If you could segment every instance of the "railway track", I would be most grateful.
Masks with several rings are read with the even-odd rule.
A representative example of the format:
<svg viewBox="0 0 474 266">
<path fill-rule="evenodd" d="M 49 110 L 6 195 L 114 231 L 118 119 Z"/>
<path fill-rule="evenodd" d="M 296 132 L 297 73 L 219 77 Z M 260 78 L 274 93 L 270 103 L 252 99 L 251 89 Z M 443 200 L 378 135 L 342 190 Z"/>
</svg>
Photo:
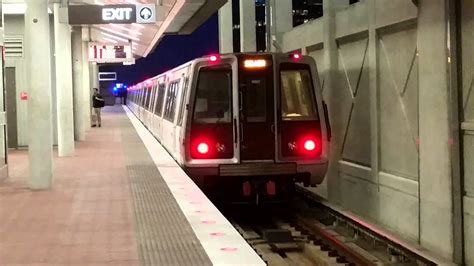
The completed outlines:
<svg viewBox="0 0 474 266">
<path fill-rule="evenodd" d="M 394 243 L 356 222 L 320 203 L 317 197 L 300 190 L 297 199 L 293 202 L 286 205 L 280 205 L 273 207 L 254 207 L 250 211 L 248 207 L 239 209 L 239 207 L 225 210 L 226 215 L 240 233 L 268 265 L 417 265 L 437 265 L 428 259 L 410 251 L 399 244 Z"/>
</svg>

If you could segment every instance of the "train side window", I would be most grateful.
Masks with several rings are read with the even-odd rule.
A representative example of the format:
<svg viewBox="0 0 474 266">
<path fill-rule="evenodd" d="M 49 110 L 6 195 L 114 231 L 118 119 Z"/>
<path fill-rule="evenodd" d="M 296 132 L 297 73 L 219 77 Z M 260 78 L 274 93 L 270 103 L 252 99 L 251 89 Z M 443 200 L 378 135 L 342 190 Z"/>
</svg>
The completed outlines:
<svg viewBox="0 0 474 266">
<path fill-rule="evenodd" d="M 155 103 L 154 105 L 156 98 L 156 87 L 158 87 L 154 84 L 152 87 L 151 92 L 151 101 L 148 108 L 150 112 L 154 113 L 152 112 L 154 112 Z"/>
<path fill-rule="evenodd" d="M 163 104 L 165 93 L 165 85 L 164 83 L 160 83 L 158 87 L 158 92 L 157 96 L 158 98 L 156 102 L 155 113 L 156 114 L 161 117 L 162 115 Z"/>
<path fill-rule="evenodd" d="M 166 101 L 164 117 L 167 120 L 174 123 L 176 104 L 176 100 L 178 89 L 179 84 L 179 80 L 170 83 L 167 94 Z"/>
<path fill-rule="evenodd" d="M 230 64 L 225 66 L 219 66 L 219 68 L 211 67 L 203 67 L 199 72 L 198 81 L 194 106 L 193 122 L 206 124 L 211 123 L 231 123 L 232 114 L 231 103 L 232 77 L 232 72 Z"/>
<path fill-rule="evenodd" d="M 318 119 L 314 95 L 313 92 L 314 90 L 310 72 L 307 66 L 302 66 L 298 68 L 296 64 L 291 67 L 291 63 L 286 69 L 283 65 L 280 73 L 281 107 L 281 115 L 283 120 L 314 120 Z"/>
<path fill-rule="evenodd" d="M 145 109 L 148 110 L 150 109 L 150 105 L 152 97 L 152 88 L 151 86 L 146 88 L 147 94 L 147 99 Z"/>
<path fill-rule="evenodd" d="M 178 123 L 176 123 L 180 126 L 182 125 L 184 113 L 186 108 L 185 97 L 187 93 L 188 89 L 189 81 L 189 77 L 186 77 L 184 80 L 183 89 L 182 96 L 181 94 L 181 99 L 180 103 L 181 103 L 178 120 Z"/>
</svg>

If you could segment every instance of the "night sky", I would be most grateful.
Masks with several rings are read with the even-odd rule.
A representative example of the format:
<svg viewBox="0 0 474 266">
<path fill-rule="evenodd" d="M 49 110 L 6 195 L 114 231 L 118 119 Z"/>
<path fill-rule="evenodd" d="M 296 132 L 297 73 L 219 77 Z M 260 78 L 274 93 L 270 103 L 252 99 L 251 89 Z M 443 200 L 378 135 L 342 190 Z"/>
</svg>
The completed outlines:
<svg viewBox="0 0 474 266">
<path fill-rule="evenodd" d="M 169 35 L 164 37 L 159 43 L 153 52 L 149 54 L 146 58 L 136 60 L 136 64 L 131 66 L 116 65 L 104 66 L 99 67 L 101 72 L 117 72 L 117 82 L 132 85 L 157 75 L 189 61 L 207 54 L 218 53 L 219 49 L 218 38 L 218 18 L 217 13 L 206 22 L 193 33 L 190 35 Z"/>
</svg>

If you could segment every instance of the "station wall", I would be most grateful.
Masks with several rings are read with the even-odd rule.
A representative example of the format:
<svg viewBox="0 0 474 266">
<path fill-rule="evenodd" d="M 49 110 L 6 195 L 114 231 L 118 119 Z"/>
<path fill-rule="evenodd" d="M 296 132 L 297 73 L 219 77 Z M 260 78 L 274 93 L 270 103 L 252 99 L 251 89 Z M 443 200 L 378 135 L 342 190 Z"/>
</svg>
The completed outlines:
<svg viewBox="0 0 474 266">
<path fill-rule="evenodd" d="M 428 146 L 420 154 L 420 127 L 426 136 L 432 133 L 434 138 L 441 138 L 448 143 L 447 133 L 428 122 L 422 124 L 420 118 L 429 116 L 431 111 L 426 108 L 437 102 L 425 103 L 425 97 L 431 93 L 420 87 L 420 58 L 419 43 L 426 43 L 419 34 L 418 8 L 411 0 L 363 0 L 355 4 L 330 10 L 326 9 L 329 1 L 325 1 L 325 16 L 295 28 L 284 34 L 282 44 L 283 52 L 300 51 L 315 58 L 320 73 L 324 100 L 328 103 L 333 134 L 331 156 L 332 161 L 325 182 L 316 191 L 330 201 L 383 226 L 434 251 L 446 258 L 453 258 L 453 239 L 451 187 L 450 165 L 451 161 L 449 152 L 434 159 Z M 474 97 L 473 86 L 474 24 L 472 16 L 474 9 L 472 1 L 462 1 L 464 5 L 463 35 L 464 139 L 464 185 L 465 189 L 464 206 L 464 236 L 465 250 L 474 250 Z M 436 168 L 435 160 L 447 164 L 439 166 L 439 175 L 432 177 L 428 168 Z M 466 253 L 466 261 L 474 266 L 474 254 Z M 448 103 L 450 99 L 439 97 Z M 448 125 L 449 121 L 441 121 L 441 123 Z M 424 70 L 429 59 L 425 59 Z M 440 96 L 434 90 L 433 95 Z M 425 79 L 434 78 L 427 75 Z M 442 8 L 440 4 L 434 8 Z"/>
<path fill-rule="evenodd" d="M 6 53 L 5 67 L 14 67 L 16 75 L 16 93 L 15 97 L 16 101 L 17 129 L 18 147 L 24 147 L 28 146 L 28 123 L 27 119 L 28 109 L 28 104 L 27 100 L 21 100 L 19 95 L 23 92 L 28 93 L 28 89 L 29 85 L 26 74 L 28 64 L 34 64 L 34 62 L 27 62 L 24 54 L 26 41 L 24 37 L 24 15 L 5 15 L 4 19 L 5 31 Z M 54 48 L 54 38 L 50 38 L 52 55 L 51 62 L 52 95 L 53 131 L 53 144 L 57 146 L 57 124 L 56 101 L 55 71 Z M 50 31 L 53 37 L 54 31 L 54 25 L 52 15 L 50 18 Z M 16 52 L 12 53 L 12 49 L 9 49 L 9 42 L 15 42 Z"/>
</svg>

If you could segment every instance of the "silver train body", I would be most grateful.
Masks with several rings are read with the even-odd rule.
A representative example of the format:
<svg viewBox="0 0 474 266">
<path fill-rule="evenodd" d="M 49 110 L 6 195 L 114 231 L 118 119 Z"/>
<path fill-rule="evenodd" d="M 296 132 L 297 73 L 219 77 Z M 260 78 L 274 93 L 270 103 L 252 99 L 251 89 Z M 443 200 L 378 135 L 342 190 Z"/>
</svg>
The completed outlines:
<svg viewBox="0 0 474 266">
<path fill-rule="evenodd" d="M 319 185 L 323 180 L 327 170 L 330 133 L 326 106 L 323 101 L 316 64 L 312 58 L 295 54 L 228 54 L 209 56 L 193 60 L 174 69 L 130 87 L 128 93 L 127 105 L 185 171 L 206 193 L 220 198 L 275 199 L 282 195 L 291 195 L 295 183 L 300 182 L 306 185 Z"/>
</svg>

